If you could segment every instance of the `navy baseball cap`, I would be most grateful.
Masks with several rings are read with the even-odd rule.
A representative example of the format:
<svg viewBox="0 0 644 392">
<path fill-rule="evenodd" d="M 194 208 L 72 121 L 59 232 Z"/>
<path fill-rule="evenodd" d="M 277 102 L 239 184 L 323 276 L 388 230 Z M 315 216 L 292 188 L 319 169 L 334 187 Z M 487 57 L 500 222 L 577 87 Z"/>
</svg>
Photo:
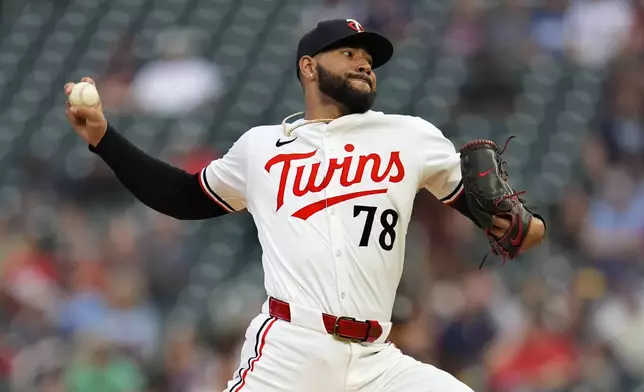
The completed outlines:
<svg viewBox="0 0 644 392">
<path fill-rule="evenodd" d="M 367 32 L 360 23 L 353 19 L 334 19 L 319 22 L 317 26 L 302 37 L 297 47 L 296 72 L 299 79 L 299 60 L 304 56 L 313 56 L 319 53 L 341 47 L 362 47 L 369 53 L 373 60 L 372 68 L 375 69 L 387 63 L 393 54 L 393 44 L 385 37 L 374 32 Z"/>
</svg>

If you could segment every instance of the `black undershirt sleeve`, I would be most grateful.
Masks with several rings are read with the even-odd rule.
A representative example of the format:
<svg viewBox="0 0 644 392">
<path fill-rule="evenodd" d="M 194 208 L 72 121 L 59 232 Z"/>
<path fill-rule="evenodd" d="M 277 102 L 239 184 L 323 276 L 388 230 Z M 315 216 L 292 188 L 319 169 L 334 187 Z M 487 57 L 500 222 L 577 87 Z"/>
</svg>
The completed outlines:
<svg viewBox="0 0 644 392">
<path fill-rule="evenodd" d="M 464 216 L 468 218 L 473 222 L 479 227 L 480 227 L 475 221 L 470 209 L 467 203 L 467 199 L 462 191 L 462 193 L 459 196 L 449 204 L 450 206 L 458 211 Z"/>
<path fill-rule="evenodd" d="M 228 213 L 211 200 L 202 190 L 199 181 L 198 174 L 191 174 L 148 155 L 131 143 L 109 124 L 107 132 L 96 147 L 89 146 L 90 150 L 101 157 L 112 170 L 120 182 L 140 201 L 147 206 L 163 214 L 182 220 L 196 220 L 212 218 Z"/>
</svg>

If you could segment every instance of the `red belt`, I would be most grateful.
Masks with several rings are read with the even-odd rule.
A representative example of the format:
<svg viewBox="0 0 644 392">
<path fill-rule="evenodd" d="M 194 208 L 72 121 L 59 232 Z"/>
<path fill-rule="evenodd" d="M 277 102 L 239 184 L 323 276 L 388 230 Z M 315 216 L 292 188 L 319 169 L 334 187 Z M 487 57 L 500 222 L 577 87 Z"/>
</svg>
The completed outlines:
<svg viewBox="0 0 644 392">
<path fill-rule="evenodd" d="M 348 317 L 338 317 L 328 314 L 322 313 L 322 318 L 326 331 L 330 334 L 342 339 L 357 342 L 367 342 L 371 343 L 377 340 L 383 334 L 383 327 L 376 321 L 371 320 L 361 321 Z M 291 314 L 289 304 L 283 301 L 270 297 L 269 300 L 269 315 L 284 321 L 291 322 Z"/>
</svg>

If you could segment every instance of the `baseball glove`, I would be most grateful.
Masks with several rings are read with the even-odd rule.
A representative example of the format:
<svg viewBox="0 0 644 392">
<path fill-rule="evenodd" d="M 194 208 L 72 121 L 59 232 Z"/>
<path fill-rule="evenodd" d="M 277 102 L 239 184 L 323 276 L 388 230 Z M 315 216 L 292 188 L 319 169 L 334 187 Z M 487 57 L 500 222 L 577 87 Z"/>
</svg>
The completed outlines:
<svg viewBox="0 0 644 392">
<path fill-rule="evenodd" d="M 507 163 L 501 157 L 512 137 L 506 141 L 504 148 L 500 149 L 495 143 L 489 140 L 476 140 L 468 143 L 460 149 L 462 179 L 467 203 L 474 222 L 486 232 L 493 253 L 502 256 L 504 261 L 508 259 L 513 259 L 517 256 L 528 233 L 533 214 L 525 205 L 525 200 L 520 196 L 526 191 L 516 192 L 508 183 Z M 510 222 L 510 227 L 503 236 L 498 237 L 491 233 L 494 216 L 506 219 Z M 487 254 L 481 263 L 480 269 L 487 258 Z"/>
</svg>

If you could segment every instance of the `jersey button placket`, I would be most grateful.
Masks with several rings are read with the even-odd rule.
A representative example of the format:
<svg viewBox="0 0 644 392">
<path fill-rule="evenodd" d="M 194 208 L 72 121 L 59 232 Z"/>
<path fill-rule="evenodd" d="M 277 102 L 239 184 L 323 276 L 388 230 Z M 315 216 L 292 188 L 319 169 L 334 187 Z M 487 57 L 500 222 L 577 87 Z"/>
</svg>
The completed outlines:
<svg viewBox="0 0 644 392">
<path fill-rule="evenodd" d="M 348 272 L 346 269 L 347 265 L 346 260 L 343 259 L 343 248 L 345 245 L 343 242 L 343 234 L 342 217 L 339 213 L 342 207 L 338 206 L 329 207 L 328 214 L 328 219 L 330 227 L 331 251 L 333 256 L 336 273 L 337 291 L 340 302 L 341 309 L 343 308 L 342 303 L 346 298 L 346 288 L 345 277 Z M 327 157 L 330 159 L 334 158 L 340 160 L 344 158 L 339 153 L 342 149 L 335 144 L 342 141 L 337 138 L 341 136 L 327 131 L 325 134 L 325 149 Z M 332 197 L 340 195 L 346 192 L 347 190 L 339 186 L 339 173 L 336 173 L 333 180 L 328 188 L 328 197 Z"/>
</svg>

